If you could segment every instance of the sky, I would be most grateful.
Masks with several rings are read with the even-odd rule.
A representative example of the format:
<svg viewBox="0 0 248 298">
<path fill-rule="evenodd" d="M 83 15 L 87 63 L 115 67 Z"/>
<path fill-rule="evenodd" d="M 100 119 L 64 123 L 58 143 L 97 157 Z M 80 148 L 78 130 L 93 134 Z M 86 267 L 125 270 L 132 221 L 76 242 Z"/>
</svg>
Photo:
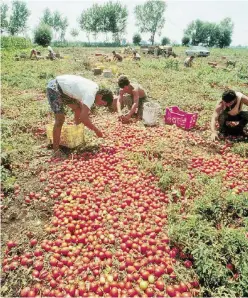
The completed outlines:
<svg viewBox="0 0 248 298">
<path fill-rule="evenodd" d="M 156 35 L 154 40 L 159 42 L 164 36 L 168 37 L 172 41 L 180 43 L 183 36 L 183 31 L 187 28 L 188 24 L 194 20 L 199 19 L 203 21 L 215 22 L 218 23 L 226 17 L 230 17 L 234 24 L 234 29 L 232 37 L 232 46 L 243 45 L 248 46 L 248 1 L 211 1 L 213 0 L 205 1 L 182 1 L 173 0 L 165 2 L 168 4 L 165 12 L 165 26 L 161 33 L 161 36 Z M 31 0 L 26 0 L 28 8 L 32 12 L 28 20 L 29 34 L 32 37 L 32 30 L 37 26 L 45 8 L 49 8 L 52 11 L 58 10 L 62 15 L 68 17 L 69 26 L 67 30 L 66 39 L 69 40 L 74 40 L 70 34 L 71 29 L 75 28 L 81 31 L 76 40 L 84 41 L 87 40 L 85 33 L 80 30 L 77 20 L 82 11 L 92 6 L 93 3 L 103 3 L 108 1 L 106 0 L 94 0 L 90 1 L 86 0 L 73 0 L 67 1 L 53 0 L 49 1 Z M 139 31 L 135 23 L 134 7 L 138 4 L 142 4 L 146 1 L 140 0 L 120 0 L 122 4 L 127 6 L 129 13 L 125 37 L 128 41 L 132 42 L 132 36 Z M 149 34 L 141 34 L 143 40 L 149 40 Z M 100 35 L 98 41 L 103 40 Z M 8 3 L 8 1 L 3 2 Z"/>
</svg>

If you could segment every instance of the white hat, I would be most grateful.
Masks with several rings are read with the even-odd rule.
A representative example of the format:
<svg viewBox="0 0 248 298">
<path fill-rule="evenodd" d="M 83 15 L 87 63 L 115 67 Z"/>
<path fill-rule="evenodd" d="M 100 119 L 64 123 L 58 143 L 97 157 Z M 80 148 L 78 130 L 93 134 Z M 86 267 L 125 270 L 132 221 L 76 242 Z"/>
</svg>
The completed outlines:
<svg viewBox="0 0 248 298">
<path fill-rule="evenodd" d="M 48 46 L 48 50 L 51 51 L 52 51 L 52 50 L 51 46 Z"/>
</svg>

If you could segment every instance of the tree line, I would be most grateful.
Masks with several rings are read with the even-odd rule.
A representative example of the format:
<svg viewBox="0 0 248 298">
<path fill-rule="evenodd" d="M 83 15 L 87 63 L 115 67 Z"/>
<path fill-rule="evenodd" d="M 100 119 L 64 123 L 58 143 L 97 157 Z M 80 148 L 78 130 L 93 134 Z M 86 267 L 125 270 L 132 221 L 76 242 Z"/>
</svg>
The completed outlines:
<svg viewBox="0 0 248 298">
<path fill-rule="evenodd" d="M 80 29 L 85 32 L 89 43 L 92 37 L 96 41 L 100 33 L 105 36 L 105 42 L 110 39 L 118 44 L 124 36 L 128 20 L 128 8 L 119 1 L 113 2 L 111 0 L 102 4 L 93 4 L 90 8 L 83 10 L 77 19 Z M 230 18 L 226 18 L 219 23 L 204 22 L 200 20 L 192 21 L 184 31 L 184 36 L 182 40 L 182 45 L 195 45 L 202 44 L 209 46 L 225 47 L 230 45 L 234 26 Z M 158 0 L 147 0 L 144 4 L 140 4 L 135 6 L 134 12 L 136 20 L 136 25 L 139 32 L 134 34 L 133 39 L 133 44 L 139 44 L 141 40 L 141 33 L 146 33 L 150 35 L 149 41 L 154 44 L 156 34 L 160 36 L 165 24 L 165 20 L 166 2 Z M 69 25 L 67 17 L 65 17 L 58 11 L 51 12 L 47 7 L 40 18 L 40 23 L 34 31 L 34 38 L 36 43 L 43 44 L 49 44 L 52 38 L 64 41 L 66 32 Z M 12 8 L 9 18 L 7 15 L 9 8 L 7 4 L 2 3 L 0 7 L 1 17 L 1 31 L 5 30 L 12 36 L 24 33 L 27 28 L 27 21 L 31 13 L 27 7 L 27 3 L 19 0 L 12 1 Z M 70 33 L 75 39 L 79 34 L 79 29 L 73 28 Z M 167 44 L 171 42 L 166 36 L 162 40 L 162 44 Z"/>
<path fill-rule="evenodd" d="M 198 19 L 190 23 L 184 33 L 185 34 L 182 40 L 182 44 L 185 45 L 191 44 L 194 45 L 203 44 L 210 47 L 215 46 L 222 48 L 230 45 L 232 40 L 232 36 L 234 25 L 230 18 L 224 18 L 220 23 L 204 22 Z"/>
</svg>

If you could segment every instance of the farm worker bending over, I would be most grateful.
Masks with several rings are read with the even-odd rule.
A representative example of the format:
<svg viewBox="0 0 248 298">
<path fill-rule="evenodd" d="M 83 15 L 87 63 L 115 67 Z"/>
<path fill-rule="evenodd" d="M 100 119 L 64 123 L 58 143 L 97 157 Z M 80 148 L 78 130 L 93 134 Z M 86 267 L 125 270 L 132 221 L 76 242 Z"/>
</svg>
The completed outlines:
<svg viewBox="0 0 248 298">
<path fill-rule="evenodd" d="M 48 52 L 49 50 L 48 58 L 52 59 L 50 60 L 55 60 L 56 59 L 56 55 L 52 48 L 50 47 L 52 46 L 48 46 Z"/>
<path fill-rule="evenodd" d="M 33 56 L 38 60 L 41 56 L 41 55 L 40 51 L 35 50 L 37 49 L 32 49 L 30 53 L 30 60 Z"/>
<path fill-rule="evenodd" d="M 220 124 L 219 125 L 219 132 L 225 135 L 245 135 L 244 129 L 248 122 L 248 111 L 242 111 L 243 104 L 248 105 L 248 97 L 243 94 L 239 92 L 236 92 L 232 90 L 228 90 L 223 93 L 222 97 L 222 101 L 218 102 L 213 113 L 211 121 L 211 130 L 212 132 L 211 139 L 214 140 L 218 139 L 218 133 L 216 127 L 216 123 Z"/>
<path fill-rule="evenodd" d="M 130 118 L 134 115 L 139 116 L 137 117 L 142 118 L 143 110 L 143 106 L 146 101 L 147 101 L 146 96 L 146 94 L 142 87 L 138 84 L 130 83 L 129 78 L 128 80 L 127 76 L 121 75 L 118 80 L 118 84 L 120 88 L 119 95 L 117 99 L 117 110 L 119 118 L 119 120 L 125 123 L 129 122 Z M 122 114 L 122 110 L 124 106 L 128 106 L 129 112 L 125 115 Z M 128 96 L 124 96 L 125 94 L 130 95 Z"/>
<path fill-rule="evenodd" d="M 94 131 L 98 137 L 103 137 L 103 133 L 92 123 L 89 117 L 90 110 L 94 103 L 99 106 L 111 106 L 113 99 L 113 95 L 111 91 L 107 89 L 100 89 L 96 83 L 80 76 L 72 75 L 61 75 L 50 81 L 47 86 L 47 95 L 50 106 L 55 115 L 55 122 L 53 130 L 53 148 L 57 156 L 60 156 L 59 147 L 61 131 L 65 118 L 65 105 L 69 106 L 74 113 L 75 121 L 76 125 L 82 123 L 90 129 Z"/>
<path fill-rule="evenodd" d="M 193 63 L 194 56 L 189 56 L 191 57 L 187 57 L 184 62 L 184 66 L 187 67 L 191 67 L 192 65 L 192 61 Z"/>
<path fill-rule="evenodd" d="M 115 61 L 119 61 L 120 63 L 123 59 L 122 56 L 114 51 L 112 52 L 113 54 L 113 60 Z"/>
<path fill-rule="evenodd" d="M 141 59 L 141 57 L 139 53 L 136 52 L 138 51 L 133 51 L 133 60 L 136 60 L 140 61 Z"/>
</svg>

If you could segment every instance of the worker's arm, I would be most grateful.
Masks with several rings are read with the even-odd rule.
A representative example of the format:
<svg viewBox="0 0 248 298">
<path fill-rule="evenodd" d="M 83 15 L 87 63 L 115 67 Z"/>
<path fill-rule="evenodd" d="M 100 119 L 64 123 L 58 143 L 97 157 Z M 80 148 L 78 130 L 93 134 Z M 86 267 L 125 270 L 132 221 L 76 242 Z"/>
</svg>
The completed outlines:
<svg viewBox="0 0 248 298">
<path fill-rule="evenodd" d="M 124 122 L 128 122 L 134 113 L 136 113 L 138 109 L 139 101 L 139 94 L 138 90 L 133 90 L 132 94 L 133 98 L 133 104 L 131 108 L 131 109 L 128 114 L 123 117 L 122 121 Z"/>
<path fill-rule="evenodd" d="M 129 112 L 127 116 L 129 116 L 130 119 L 132 115 L 138 111 L 139 99 L 139 91 L 137 90 L 133 90 L 133 104 L 130 111 Z"/>
<path fill-rule="evenodd" d="M 211 125 L 210 123 L 211 133 L 212 131 L 211 136 L 211 138 L 213 141 L 217 139 L 218 139 L 218 133 L 216 128 L 216 124 L 218 120 L 218 118 L 222 109 L 222 104 L 220 103 L 219 102 L 216 106 L 211 119 Z"/>
<path fill-rule="evenodd" d="M 247 96 L 243 94 L 241 98 L 242 103 L 248 106 L 248 96 Z"/>
<path fill-rule="evenodd" d="M 117 101 L 117 108 L 118 116 L 120 117 L 122 116 L 121 105 L 121 104 L 123 100 L 123 96 L 124 92 L 122 89 L 119 91 L 119 95 Z"/>
<path fill-rule="evenodd" d="M 93 130 L 98 137 L 103 137 L 103 135 L 101 131 L 92 123 L 89 117 L 90 111 L 90 110 L 85 104 L 81 103 L 80 104 L 81 111 L 80 115 L 80 119 L 83 124 L 91 130 Z"/>
</svg>

